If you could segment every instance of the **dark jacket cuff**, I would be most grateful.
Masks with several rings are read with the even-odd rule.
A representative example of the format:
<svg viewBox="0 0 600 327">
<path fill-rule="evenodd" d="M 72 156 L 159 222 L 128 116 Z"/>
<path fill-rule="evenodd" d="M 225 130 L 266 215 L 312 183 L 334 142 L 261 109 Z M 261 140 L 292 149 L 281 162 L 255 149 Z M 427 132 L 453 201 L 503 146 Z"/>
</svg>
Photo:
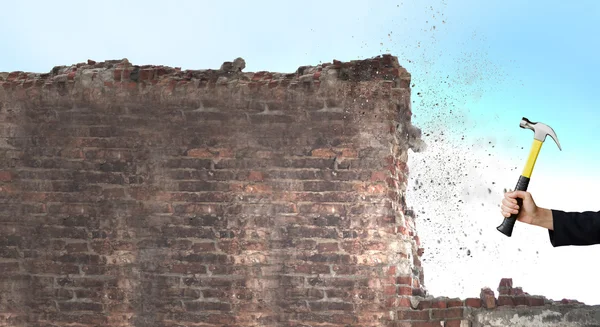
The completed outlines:
<svg viewBox="0 0 600 327">
<path fill-rule="evenodd" d="M 565 221 L 567 216 L 565 211 L 557 210 L 552 210 L 553 226 L 553 230 L 548 229 L 550 241 L 553 247 L 556 247 L 568 245 L 568 238 L 565 232 L 566 230 L 564 227 Z"/>
</svg>

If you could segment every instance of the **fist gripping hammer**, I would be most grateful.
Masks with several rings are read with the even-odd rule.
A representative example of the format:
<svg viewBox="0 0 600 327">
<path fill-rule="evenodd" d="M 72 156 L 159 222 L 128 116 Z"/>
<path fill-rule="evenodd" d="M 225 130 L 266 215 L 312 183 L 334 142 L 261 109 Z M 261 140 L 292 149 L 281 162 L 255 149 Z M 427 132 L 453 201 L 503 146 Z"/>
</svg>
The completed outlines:
<svg viewBox="0 0 600 327">
<path fill-rule="evenodd" d="M 520 127 L 526 129 L 530 129 L 534 131 L 534 139 L 527 162 L 515 188 L 516 191 L 527 191 L 528 186 L 535 163 L 542 145 L 548 135 L 555 141 L 560 151 L 562 151 L 560 144 L 553 129 L 547 125 L 542 123 L 529 121 L 527 118 L 523 117 L 520 123 Z M 518 214 L 513 214 L 509 217 L 504 219 L 503 223 L 496 229 L 508 237 L 511 237 L 514 225 L 517 219 Z M 520 210 L 522 206 L 522 199 L 517 198 L 517 202 Z"/>
</svg>

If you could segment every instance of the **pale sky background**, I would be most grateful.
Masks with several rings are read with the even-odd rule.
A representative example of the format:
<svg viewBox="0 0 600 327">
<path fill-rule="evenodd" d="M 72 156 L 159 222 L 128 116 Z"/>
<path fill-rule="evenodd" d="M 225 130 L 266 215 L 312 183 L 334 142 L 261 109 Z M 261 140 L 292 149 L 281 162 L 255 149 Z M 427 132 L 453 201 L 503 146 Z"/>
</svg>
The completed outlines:
<svg viewBox="0 0 600 327">
<path fill-rule="evenodd" d="M 600 210 L 595 191 L 600 181 L 598 147 L 600 68 L 598 57 L 600 40 L 597 36 L 600 19 L 600 1 L 513 0 L 317 1 L 206 1 L 30 1 L 4 1 L 0 13 L 0 71 L 48 72 L 55 65 L 68 65 L 87 60 L 127 59 L 136 64 L 159 64 L 192 69 L 219 68 L 222 63 L 241 56 L 247 61 L 246 71 L 294 72 L 299 66 L 342 60 L 362 59 L 385 53 L 396 55 L 413 76 L 413 123 L 422 129 L 430 146 L 425 153 L 411 154 L 410 165 L 412 175 L 408 195 L 409 204 L 420 212 L 418 219 L 419 233 L 425 248 L 425 284 L 431 294 L 464 297 L 479 296 L 480 287 L 488 286 L 495 290 L 501 277 L 510 277 L 527 292 L 556 299 L 575 298 L 588 304 L 600 304 L 598 257 L 600 246 L 551 248 L 546 230 L 518 224 L 511 239 L 494 230 L 503 220 L 498 210 L 503 188 L 513 188 L 525 162 L 533 136 L 531 131 L 518 128 L 521 116 L 553 126 L 564 151 L 559 151 L 551 139 L 544 144 L 529 187 L 538 205 L 565 210 Z M 427 185 L 430 176 L 449 177 L 457 186 Z M 410 192 L 419 180 L 425 184 L 421 189 Z"/>
</svg>

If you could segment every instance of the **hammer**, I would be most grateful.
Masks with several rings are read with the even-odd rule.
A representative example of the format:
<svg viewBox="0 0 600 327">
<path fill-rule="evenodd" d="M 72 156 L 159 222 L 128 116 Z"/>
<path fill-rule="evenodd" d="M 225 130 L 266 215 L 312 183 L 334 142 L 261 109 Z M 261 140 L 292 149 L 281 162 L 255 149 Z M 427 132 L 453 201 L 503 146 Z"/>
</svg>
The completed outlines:
<svg viewBox="0 0 600 327">
<path fill-rule="evenodd" d="M 520 127 L 526 129 L 530 129 L 534 131 L 534 139 L 527 162 L 521 175 L 518 180 L 515 190 L 522 191 L 526 191 L 531 177 L 532 172 L 542 145 L 548 135 L 554 140 L 560 150 L 562 151 L 560 144 L 553 129 L 547 125 L 539 122 L 530 122 L 527 118 L 523 117 L 520 123 Z M 517 219 L 518 213 L 517 214 L 513 214 L 509 217 L 504 219 L 503 223 L 496 229 L 508 237 L 511 237 L 514 225 Z M 522 199 L 517 198 L 517 202 L 520 210 L 522 206 Z"/>
</svg>

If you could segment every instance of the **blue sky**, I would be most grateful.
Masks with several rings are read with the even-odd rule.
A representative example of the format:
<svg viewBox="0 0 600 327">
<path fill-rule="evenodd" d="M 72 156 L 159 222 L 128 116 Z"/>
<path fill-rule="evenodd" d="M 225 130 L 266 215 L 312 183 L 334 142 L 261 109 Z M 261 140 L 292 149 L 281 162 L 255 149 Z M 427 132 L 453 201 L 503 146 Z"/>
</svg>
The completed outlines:
<svg viewBox="0 0 600 327">
<path fill-rule="evenodd" d="M 247 61 L 247 71 L 267 70 L 289 72 L 300 66 L 339 59 L 346 60 L 369 57 L 388 52 L 398 56 L 413 75 L 415 86 L 413 94 L 420 92 L 426 97 L 415 104 L 415 123 L 425 129 L 435 130 L 438 124 L 430 118 L 441 113 L 432 105 L 446 101 L 449 105 L 440 109 L 447 122 L 455 124 L 456 112 L 467 112 L 474 123 L 465 133 L 472 137 L 493 135 L 499 140 L 512 140 L 504 147 L 529 146 L 531 135 L 517 128 L 521 116 L 545 122 L 554 127 L 564 148 L 562 153 L 544 149 L 539 159 L 558 168 L 575 159 L 579 168 L 596 167 L 600 159 L 589 147 L 600 140 L 595 131 L 598 126 L 595 110 L 600 102 L 594 95 L 600 66 L 597 59 L 600 42 L 596 35 L 600 2 L 589 0 L 572 2 L 503 0 L 499 1 L 456 0 L 396 1 L 211 1 L 171 1 L 166 5 L 159 1 L 63 1 L 22 1 L 5 3 L 0 14 L 2 33 L 0 70 L 48 71 L 55 65 L 81 62 L 88 58 L 99 60 L 124 58 L 138 64 L 162 64 L 192 69 L 217 68 L 224 61 L 240 56 Z M 440 83 L 449 76 L 452 87 Z M 459 130 L 450 126 L 457 136 Z"/>
<path fill-rule="evenodd" d="M 246 71 L 269 71 L 292 72 L 299 66 L 342 60 L 362 59 L 385 53 L 396 55 L 413 76 L 414 124 L 433 135 L 425 140 L 431 143 L 442 130 L 446 136 L 458 139 L 465 135 L 465 151 L 456 155 L 470 157 L 469 146 L 518 167 L 505 184 L 512 188 L 526 159 L 533 133 L 519 128 L 521 116 L 553 126 L 564 149 L 561 153 L 549 138 L 541 151 L 532 182 L 534 189 L 537 176 L 544 184 L 571 195 L 560 202 L 545 202 L 567 208 L 594 208 L 595 203 L 580 203 L 580 207 L 569 206 L 570 199 L 577 199 L 577 191 L 589 196 L 589 191 L 570 184 L 568 180 L 593 180 L 600 176 L 595 168 L 600 164 L 598 152 L 600 99 L 596 94 L 600 88 L 599 39 L 600 1 L 482 0 L 312 1 L 161 1 L 21 1 L 4 2 L 0 17 L 0 71 L 24 71 L 47 72 L 54 66 L 72 64 L 90 59 L 99 60 L 127 58 L 135 64 L 159 64 L 192 69 L 219 68 L 222 62 L 241 56 L 247 61 Z M 499 176 L 507 172 L 488 170 L 486 174 Z M 498 223 L 497 219 L 484 228 L 493 229 Z M 590 293 L 577 293 L 599 302 Z M 560 250 L 571 255 L 578 250 Z M 498 242 L 510 242 L 499 237 Z"/>
</svg>

